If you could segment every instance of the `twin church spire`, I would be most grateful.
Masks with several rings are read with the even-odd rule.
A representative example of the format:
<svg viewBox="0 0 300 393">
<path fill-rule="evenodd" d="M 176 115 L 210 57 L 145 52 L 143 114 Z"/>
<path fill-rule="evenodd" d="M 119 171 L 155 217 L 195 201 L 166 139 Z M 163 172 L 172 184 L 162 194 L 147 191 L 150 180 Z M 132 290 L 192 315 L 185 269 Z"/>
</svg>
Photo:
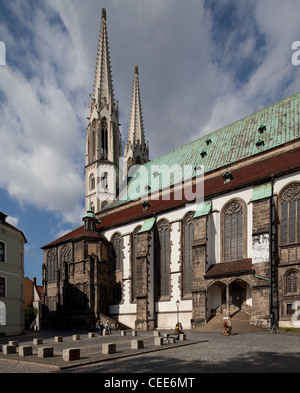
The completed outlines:
<svg viewBox="0 0 300 393">
<path fill-rule="evenodd" d="M 86 211 L 90 205 L 95 213 L 99 212 L 105 205 L 114 200 L 117 194 L 119 181 L 119 177 L 123 176 L 120 172 L 123 168 L 119 168 L 120 157 L 122 157 L 122 139 L 119 127 L 119 110 L 118 103 L 115 102 L 109 51 L 106 15 L 106 10 L 103 8 L 102 13 L 97 58 L 94 82 L 93 93 L 90 97 L 89 108 L 89 122 L 87 127 L 86 140 L 85 192 L 86 206 Z M 145 140 L 144 128 L 142 115 L 138 69 L 136 65 L 135 69 L 130 118 L 128 134 L 124 147 L 124 170 L 126 174 L 131 166 L 135 164 L 143 164 L 149 161 L 149 151 L 148 144 Z"/>
</svg>

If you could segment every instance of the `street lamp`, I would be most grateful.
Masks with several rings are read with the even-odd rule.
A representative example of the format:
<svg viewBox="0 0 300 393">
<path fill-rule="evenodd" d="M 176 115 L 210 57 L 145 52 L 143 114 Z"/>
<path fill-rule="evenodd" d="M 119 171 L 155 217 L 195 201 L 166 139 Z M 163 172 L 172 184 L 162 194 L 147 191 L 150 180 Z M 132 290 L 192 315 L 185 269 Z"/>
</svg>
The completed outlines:
<svg viewBox="0 0 300 393">
<path fill-rule="evenodd" d="M 178 300 L 176 301 L 177 313 L 177 323 L 179 323 L 179 311 L 180 301 Z"/>
</svg>

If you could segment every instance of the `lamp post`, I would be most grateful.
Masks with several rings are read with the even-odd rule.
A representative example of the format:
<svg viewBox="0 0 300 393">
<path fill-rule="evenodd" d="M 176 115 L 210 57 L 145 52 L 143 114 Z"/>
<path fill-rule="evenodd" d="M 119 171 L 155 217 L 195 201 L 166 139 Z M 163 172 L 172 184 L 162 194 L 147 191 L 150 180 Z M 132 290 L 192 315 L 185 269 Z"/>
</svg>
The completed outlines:
<svg viewBox="0 0 300 393">
<path fill-rule="evenodd" d="M 177 323 L 179 323 L 179 311 L 180 301 L 178 300 L 176 301 L 177 313 Z"/>
</svg>

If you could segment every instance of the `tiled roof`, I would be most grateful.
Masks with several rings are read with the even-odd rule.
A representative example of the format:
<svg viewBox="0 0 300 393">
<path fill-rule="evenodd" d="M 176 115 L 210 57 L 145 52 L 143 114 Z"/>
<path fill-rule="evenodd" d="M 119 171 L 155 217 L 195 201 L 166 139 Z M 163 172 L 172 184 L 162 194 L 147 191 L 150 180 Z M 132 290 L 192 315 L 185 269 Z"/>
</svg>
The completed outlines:
<svg viewBox="0 0 300 393">
<path fill-rule="evenodd" d="M 233 261 L 228 261 L 220 263 L 218 263 L 212 266 L 204 276 L 206 278 L 210 278 L 220 276 L 224 276 L 228 275 L 246 273 L 250 273 L 254 272 L 254 271 L 252 267 L 252 259 L 245 259 L 241 260 Z"/>
</svg>

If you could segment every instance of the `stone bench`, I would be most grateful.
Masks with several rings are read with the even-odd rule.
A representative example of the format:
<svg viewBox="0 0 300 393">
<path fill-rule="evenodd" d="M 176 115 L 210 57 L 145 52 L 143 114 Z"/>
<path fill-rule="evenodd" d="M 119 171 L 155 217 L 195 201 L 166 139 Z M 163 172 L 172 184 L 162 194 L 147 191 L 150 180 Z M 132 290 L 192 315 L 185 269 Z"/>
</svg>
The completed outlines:
<svg viewBox="0 0 300 393">
<path fill-rule="evenodd" d="M 131 349 L 140 349 L 144 348 L 144 341 L 142 340 L 132 340 L 131 343 Z"/>
<path fill-rule="evenodd" d="M 77 341 L 80 340 L 80 335 L 79 334 L 75 334 L 74 336 L 73 334 L 73 341 Z"/>
<path fill-rule="evenodd" d="M 42 345 L 43 343 L 43 339 L 41 338 L 37 338 L 33 339 L 33 344 L 36 345 Z"/>
<path fill-rule="evenodd" d="M 71 361 L 80 359 L 80 349 L 78 348 L 68 348 L 63 350 L 63 360 L 66 361 Z"/>
<path fill-rule="evenodd" d="M 19 346 L 19 342 L 17 341 L 9 341 L 9 345 L 13 345 L 18 348 Z"/>
<path fill-rule="evenodd" d="M 131 333 L 132 336 L 137 336 L 137 332 L 134 330 L 122 330 L 121 332 L 121 336 L 125 336 L 128 334 L 126 333 Z"/>
<path fill-rule="evenodd" d="M 53 347 L 42 347 L 38 348 L 38 357 L 40 358 L 44 358 L 53 357 L 54 349 Z"/>
<path fill-rule="evenodd" d="M 95 333 L 94 332 L 90 332 L 89 334 L 88 332 L 88 338 L 92 338 L 95 337 Z"/>
<path fill-rule="evenodd" d="M 20 346 L 19 349 L 19 356 L 25 357 L 26 356 L 30 356 L 34 353 L 33 352 L 32 346 Z"/>
<path fill-rule="evenodd" d="M 8 354 L 12 354 L 16 353 L 16 346 L 14 345 L 3 345 L 2 350 L 3 350 L 3 354 L 8 355 Z"/>
<path fill-rule="evenodd" d="M 157 331 L 153 331 L 153 336 L 158 337 L 162 336 L 161 335 L 161 332 Z"/>
<path fill-rule="evenodd" d="M 63 337 L 61 336 L 55 336 L 55 342 L 63 342 Z"/>
<path fill-rule="evenodd" d="M 114 343 L 105 343 L 103 344 L 102 345 L 102 354 L 112 354 L 116 353 L 116 344 Z"/>
<path fill-rule="evenodd" d="M 179 337 L 180 342 L 181 341 L 185 341 L 186 339 L 186 335 L 184 334 L 180 334 Z"/>
</svg>

